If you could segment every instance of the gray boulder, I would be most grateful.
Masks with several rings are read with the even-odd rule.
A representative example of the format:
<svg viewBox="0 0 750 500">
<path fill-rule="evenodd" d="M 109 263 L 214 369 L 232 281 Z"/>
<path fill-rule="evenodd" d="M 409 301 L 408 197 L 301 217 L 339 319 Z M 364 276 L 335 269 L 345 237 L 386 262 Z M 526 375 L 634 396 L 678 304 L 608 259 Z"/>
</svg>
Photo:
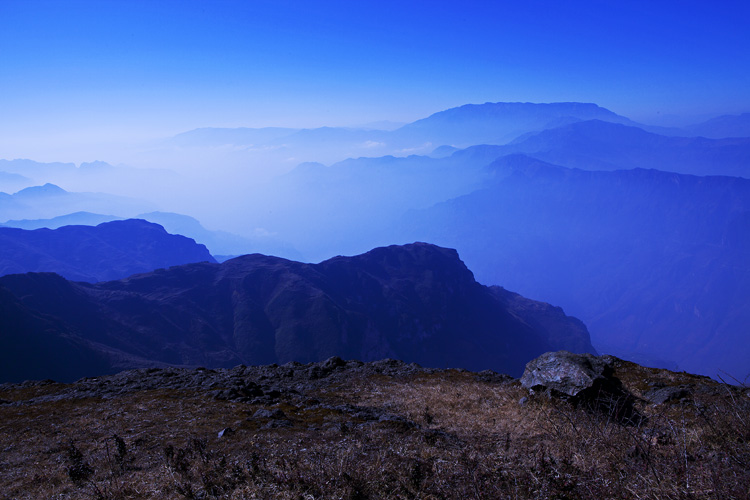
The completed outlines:
<svg viewBox="0 0 750 500">
<path fill-rule="evenodd" d="M 565 351 L 545 353 L 527 364 L 521 380 L 522 386 L 534 392 L 544 392 L 551 396 L 566 399 L 575 405 L 606 416 L 624 424 L 635 424 L 643 421 L 643 417 L 634 408 L 635 398 L 623 388 L 621 381 L 614 374 L 614 364 L 616 358 L 609 356 L 595 356 L 591 354 L 576 354 Z"/>
<path fill-rule="evenodd" d="M 533 391 L 546 390 L 573 397 L 577 396 L 582 392 L 603 385 L 619 384 L 612 374 L 612 358 L 608 356 L 596 356 L 587 353 L 581 354 L 575 354 L 567 351 L 547 352 L 528 363 L 521 378 L 522 386 Z"/>
</svg>

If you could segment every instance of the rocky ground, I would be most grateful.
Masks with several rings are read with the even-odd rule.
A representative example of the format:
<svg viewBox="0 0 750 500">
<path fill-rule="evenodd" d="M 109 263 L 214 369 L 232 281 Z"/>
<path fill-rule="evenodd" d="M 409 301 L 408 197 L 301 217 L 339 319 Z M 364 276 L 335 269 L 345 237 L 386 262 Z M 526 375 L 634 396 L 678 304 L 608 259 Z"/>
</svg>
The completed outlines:
<svg viewBox="0 0 750 500">
<path fill-rule="evenodd" d="M 690 498 L 743 499 L 750 497 L 750 390 L 697 376 L 647 368 L 610 357 L 578 356 L 556 353 L 531 362 L 521 380 L 495 373 L 429 369 L 392 360 L 364 363 L 333 358 L 320 363 L 240 367 L 227 370 L 145 369 L 65 384 L 43 381 L 0 385 L 0 498 L 90 498 L 94 499 L 145 498 L 275 498 L 306 499 L 425 498 L 686 499 Z"/>
</svg>

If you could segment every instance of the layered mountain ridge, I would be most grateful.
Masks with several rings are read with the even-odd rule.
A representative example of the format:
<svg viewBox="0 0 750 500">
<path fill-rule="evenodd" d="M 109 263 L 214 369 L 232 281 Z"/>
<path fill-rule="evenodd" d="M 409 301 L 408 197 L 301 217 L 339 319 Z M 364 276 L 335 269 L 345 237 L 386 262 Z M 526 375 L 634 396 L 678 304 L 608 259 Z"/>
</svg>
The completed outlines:
<svg viewBox="0 0 750 500">
<path fill-rule="evenodd" d="M 51 229 L 43 228 L 32 230 L 4 227 L 0 227 L 0 276 L 15 273 L 38 272 L 55 272 L 71 280 L 93 282 L 123 278 L 134 274 L 186 263 L 206 261 L 216 262 L 205 247 L 184 236 L 167 233 L 162 226 L 138 219 L 102 223 L 96 226 L 74 225 Z"/>
<path fill-rule="evenodd" d="M 97 284 L 73 283 L 53 274 L 22 274 L 0 277 L 0 290 L 5 295 L 2 333 L 3 380 L 20 380 L 28 378 L 72 378 L 136 367 L 174 365 L 229 367 L 239 364 L 258 364 L 319 361 L 334 355 L 369 361 L 389 357 L 430 366 L 488 369 L 519 375 L 528 360 L 548 350 L 561 347 L 584 352 L 593 352 L 585 325 L 551 306 L 523 299 L 500 288 L 479 285 L 454 251 L 427 244 L 420 243 L 376 249 L 356 257 L 338 257 L 315 265 L 255 254 L 241 257 L 220 264 L 204 263 L 184 265 Z M 68 359 L 90 359 L 71 368 L 64 360 Z M 58 347 L 52 352 L 39 349 L 51 341 Z"/>
<path fill-rule="evenodd" d="M 483 103 L 447 109 L 398 128 L 374 130 L 370 127 L 323 127 L 316 129 L 200 129 L 154 147 L 177 163 L 162 162 L 157 154 L 139 166 L 177 167 L 181 181 L 165 183 L 167 173 L 100 162 L 79 165 L 21 160 L 0 162 L 0 190 L 37 186 L 12 196 L 0 192 L 0 219 L 23 226 L 102 222 L 102 218 L 75 212 L 93 210 L 119 218 L 141 215 L 171 232 L 188 235 L 220 255 L 219 260 L 253 251 L 316 263 L 341 253 L 352 255 L 380 246 L 419 240 L 456 248 L 483 284 L 502 284 L 527 296 L 558 304 L 587 322 L 599 349 L 648 364 L 681 368 L 714 376 L 725 372 L 741 380 L 747 375 L 746 336 L 749 297 L 747 261 L 750 226 L 747 183 L 750 149 L 747 114 L 724 116 L 682 128 L 662 128 L 643 125 L 591 103 Z M 133 200 L 107 198 L 91 192 L 114 190 L 128 197 L 126 178 L 138 179 L 136 193 L 157 204 L 148 209 Z M 44 183 L 58 180 L 67 193 Z M 222 203 L 200 203 L 218 198 Z"/>
<path fill-rule="evenodd" d="M 715 376 L 728 373 L 741 380 L 748 374 L 746 329 L 750 316 L 747 306 L 750 295 L 747 235 L 750 231 L 750 180 L 723 176 L 695 176 L 645 169 L 594 171 L 564 168 L 522 155 L 503 157 L 487 168 L 495 177 L 481 190 L 405 216 L 398 229 L 408 236 L 457 248 L 482 283 L 501 283 L 523 294 L 558 304 L 587 323 L 596 346 L 624 357 Z"/>
</svg>

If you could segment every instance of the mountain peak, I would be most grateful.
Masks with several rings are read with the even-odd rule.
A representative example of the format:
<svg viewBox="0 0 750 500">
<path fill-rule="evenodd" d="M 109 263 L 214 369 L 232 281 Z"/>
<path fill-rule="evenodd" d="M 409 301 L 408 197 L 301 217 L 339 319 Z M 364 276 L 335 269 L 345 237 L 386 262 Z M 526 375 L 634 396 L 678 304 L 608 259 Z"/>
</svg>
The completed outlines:
<svg viewBox="0 0 750 500">
<path fill-rule="evenodd" d="M 489 102 L 482 104 L 467 104 L 435 113 L 426 118 L 416 121 L 397 130 L 398 134 L 407 137 L 412 141 L 425 140 L 434 143 L 465 147 L 478 144 L 504 144 L 524 134 L 549 128 L 585 120 L 598 119 L 611 122 L 632 124 L 629 119 L 592 103 L 562 102 L 558 103 Z"/>
<path fill-rule="evenodd" d="M 25 197 L 28 196 L 37 196 L 42 195 L 46 196 L 55 195 L 62 195 L 67 193 L 67 191 L 54 184 L 50 183 L 47 183 L 41 186 L 34 186 L 23 189 L 14 194 L 17 196 Z"/>
</svg>

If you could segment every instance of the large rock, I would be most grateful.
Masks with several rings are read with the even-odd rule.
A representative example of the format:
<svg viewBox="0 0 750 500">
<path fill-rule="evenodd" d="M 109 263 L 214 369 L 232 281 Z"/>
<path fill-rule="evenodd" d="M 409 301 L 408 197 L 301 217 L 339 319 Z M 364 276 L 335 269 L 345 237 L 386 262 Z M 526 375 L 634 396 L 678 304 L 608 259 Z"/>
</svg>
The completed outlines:
<svg viewBox="0 0 750 500">
<path fill-rule="evenodd" d="M 574 404 L 603 415 L 621 423 L 630 424 L 641 422 L 643 418 L 634 407 L 635 398 L 623 387 L 621 382 L 614 374 L 613 364 L 617 359 L 611 356 L 595 356 L 587 353 L 581 354 L 574 354 L 567 351 L 559 351 L 545 353 L 527 364 L 521 379 L 522 386 L 535 392 L 544 392 L 553 397 L 561 397 L 568 400 Z"/>
<path fill-rule="evenodd" d="M 567 351 L 547 352 L 527 363 L 521 379 L 522 386 L 531 390 L 549 390 L 572 397 L 578 396 L 582 392 L 598 388 L 604 385 L 612 385 L 616 379 L 612 376 L 611 358 L 607 356 L 598 357 L 591 354 L 575 354 Z"/>
</svg>

